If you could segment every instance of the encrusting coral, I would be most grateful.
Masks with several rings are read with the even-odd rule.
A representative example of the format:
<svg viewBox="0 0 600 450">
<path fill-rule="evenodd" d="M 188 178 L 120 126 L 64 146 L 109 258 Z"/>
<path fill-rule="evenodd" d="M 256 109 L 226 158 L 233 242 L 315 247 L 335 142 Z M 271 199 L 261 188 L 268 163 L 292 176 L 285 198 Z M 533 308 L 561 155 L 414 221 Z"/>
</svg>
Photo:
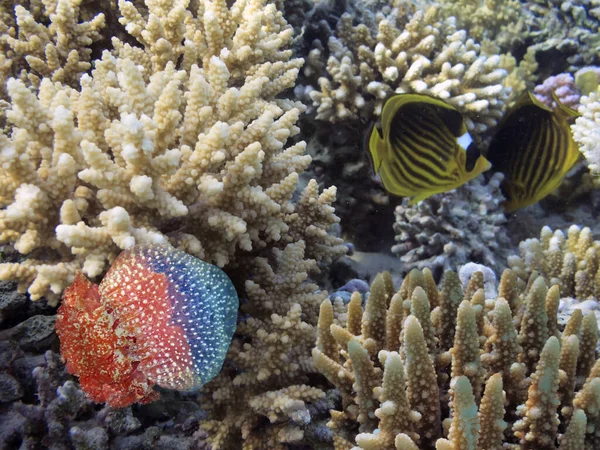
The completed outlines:
<svg viewBox="0 0 600 450">
<path fill-rule="evenodd" d="M 330 37 L 328 44 L 329 54 L 326 67 L 327 75 L 318 79 L 319 88 L 309 93 L 319 119 L 335 122 L 361 118 L 370 119 L 373 113 L 379 116 L 385 99 L 392 93 L 423 93 L 442 99 L 458 109 L 465 118 L 467 127 L 477 138 L 490 127 L 497 125 L 512 90 L 502 84 L 507 75 L 500 56 L 483 56 L 480 45 L 468 36 L 466 31 L 458 29 L 454 17 L 441 18 L 435 6 L 419 9 L 411 5 L 400 2 L 391 7 L 388 14 L 378 13 L 376 28 L 372 29 L 363 24 L 354 25 L 352 15 L 344 14 L 339 21 L 335 36 Z M 314 48 L 307 61 L 316 60 L 315 53 L 322 54 L 321 50 Z"/>
<path fill-rule="evenodd" d="M 332 410 L 329 426 L 335 434 L 334 449 L 397 450 L 434 449 L 438 450 L 563 449 L 593 450 L 599 445 L 600 360 L 596 360 L 595 352 L 598 341 L 598 329 L 594 314 L 583 317 L 580 311 L 572 316 L 562 332 L 558 330 L 556 311 L 560 295 L 557 285 L 549 288 L 543 276 L 533 274 L 527 284 L 508 268 L 502 275 L 496 299 L 485 299 L 482 273 L 475 271 L 464 290 L 455 272 L 446 271 L 439 291 L 428 269 L 421 271 L 414 269 L 405 277 L 399 290 L 395 292 L 388 273 L 379 274 L 373 282 L 363 311 L 361 294 L 355 293 L 345 311 L 336 314 L 329 299 L 321 304 L 317 343 L 312 355 L 316 366 L 342 393 L 342 410 Z"/>
<path fill-rule="evenodd" d="M 304 241 L 307 257 L 325 262 L 346 251 L 339 240 L 326 232 L 338 220 L 330 206 L 336 196 L 333 186 L 320 194 L 313 180 L 293 203 L 299 173 L 311 163 L 302 141 L 286 147 L 286 141 L 300 131 L 295 124 L 304 107 L 300 103 L 275 97 L 293 85 L 303 60 L 291 56 L 292 30 L 275 6 L 263 0 L 239 1 L 228 7 L 225 1 L 200 1 L 192 13 L 186 0 L 168 4 L 148 0 L 143 12 L 127 1 L 120 2 L 121 22 L 141 46 L 132 46 L 113 37 L 113 53 L 105 51 L 90 75 L 82 75 L 80 91 L 44 77 L 34 93 L 20 79 L 10 79 L 7 84 L 11 104 L 6 113 L 11 133 L 0 137 L 2 173 L 0 179 L 0 241 L 31 257 L 22 263 L 0 264 L 0 279 L 18 280 L 20 292 L 27 290 L 33 300 L 44 296 L 54 303 L 79 269 L 89 277 L 99 276 L 120 251 L 138 243 L 159 243 L 167 241 L 187 252 L 222 267 L 235 262 L 237 254 Z"/>
</svg>

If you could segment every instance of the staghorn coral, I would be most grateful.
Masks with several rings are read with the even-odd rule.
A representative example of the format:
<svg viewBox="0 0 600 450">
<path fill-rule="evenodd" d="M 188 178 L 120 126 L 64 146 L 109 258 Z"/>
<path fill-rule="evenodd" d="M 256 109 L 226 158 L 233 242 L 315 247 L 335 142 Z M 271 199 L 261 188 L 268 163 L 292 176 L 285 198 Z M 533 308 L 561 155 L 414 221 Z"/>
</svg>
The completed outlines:
<svg viewBox="0 0 600 450">
<path fill-rule="evenodd" d="M 77 87 L 81 76 L 91 68 L 91 45 L 101 39 L 101 32 L 105 25 L 105 16 L 102 12 L 87 20 L 83 19 L 81 0 L 51 0 L 42 2 L 33 1 L 26 7 L 20 4 L 12 5 L 7 9 L 4 4 L 0 9 L 0 97 L 7 99 L 6 84 L 9 77 L 16 77 L 37 89 L 43 77 Z"/>
<path fill-rule="evenodd" d="M 506 219 L 500 204 L 503 198 L 500 189 L 502 174 L 496 174 L 484 185 L 482 177 L 449 193 L 438 194 L 416 205 L 408 206 L 406 201 L 396 207 L 396 220 L 393 226 L 396 236 L 396 243 L 391 250 L 403 261 L 404 272 L 408 272 L 413 268 L 422 269 L 426 267 L 439 274 L 446 270 L 456 270 L 471 260 L 492 268 L 496 271 L 501 271 L 510 245 L 506 230 Z"/>
<path fill-rule="evenodd" d="M 443 99 L 454 106 L 465 116 L 467 127 L 477 138 L 499 120 L 511 91 L 502 84 L 508 73 L 502 67 L 500 55 L 488 57 L 481 54 L 480 45 L 468 37 L 466 31 L 457 29 L 455 18 L 441 19 L 435 6 L 415 10 L 414 6 L 399 3 L 386 14 L 377 14 L 377 28 L 370 29 L 365 24 L 354 25 L 352 16 L 344 14 L 338 24 L 335 37 L 329 38 L 328 46 L 327 75 L 318 79 L 319 88 L 309 93 L 319 119 L 335 122 L 352 120 L 357 118 L 370 119 L 373 113 L 379 116 L 384 100 L 392 93 L 413 92 L 427 94 Z M 314 59 L 309 54 L 308 61 Z"/>
<path fill-rule="evenodd" d="M 7 82 L 11 105 L 6 114 L 13 132 L 0 136 L 2 172 L 0 176 L 0 241 L 31 257 L 22 263 L 0 264 L 0 278 L 18 280 L 20 292 L 27 290 L 33 300 L 45 296 L 53 303 L 80 269 L 89 277 L 99 276 L 120 251 L 138 243 L 169 243 L 220 267 L 236 262 L 237 255 L 304 240 L 308 256 L 324 263 L 346 251 L 339 240 L 326 232 L 338 220 L 330 205 L 336 197 L 334 186 L 320 194 L 313 180 L 293 203 L 299 173 L 310 163 L 302 141 L 286 147 L 286 141 L 300 131 L 295 124 L 304 107 L 300 103 L 275 97 L 293 84 L 302 62 L 287 49 L 293 33 L 275 6 L 263 0 L 239 1 L 228 7 L 224 1 L 199 1 L 192 15 L 185 0 L 170 4 L 148 0 L 140 11 L 130 2 L 120 2 L 121 22 L 141 46 L 136 48 L 113 37 L 113 54 L 105 51 L 90 75 L 81 76 L 81 91 L 44 77 L 37 92 L 31 92 L 20 79 Z"/>
<path fill-rule="evenodd" d="M 508 266 L 523 279 L 527 279 L 533 272 L 542 274 L 548 281 L 550 285 L 558 285 L 562 296 L 582 300 L 600 297 L 600 274 L 599 270 L 600 256 L 600 242 L 594 240 L 590 228 L 573 225 L 566 232 L 559 230 L 554 231 L 546 226 L 542 228 L 539 239 L 533 238 L 522 241 L 519 245 L 519 256 L 515 255 L 508 258 Z"/>
<path fill-rule="evenodd" d="M 597 448 L 598 402 L 600 395 L 600 360 L 596 360 L 595 351 L 589 344 L 582 345 L 584 330 L 589 339 L 589 325 L 583 326 L 581 316 L 574 315 L 562 333 L 558 331 L 556 315 L 545 314 L 558 300 L 558 288 L 548 289 L 544 277 L 534 275 L 527 285 L 508 269 L 504 272 L 498 288 L 500 296 L 494 301 L 482 301 L 483 275 L 476 271 L 463 295 L 457 275 L 452 271 L 445 272 L 441 291 L 431 284 L 430 271 L 421 272 L 415 269 L 404 279 L 397 293 L 385 286 L 385 276 L 378 275 L 371 285 L 371 292 L 363 312 L 359 293 L 355 293 L 344 316 L 347 320 L 339 326 L 335 321 L 330 300 L 322 302 L 319 322 L 319 338 L 312 355 L 316 366 L 342 393 L 342 410 L 332 410 L 329 426 L 335 434 L 334 445 L 335 449 L 396 450 L 434 449 L 438 450 L 563 449 L 591 450 Z M 400 332 L 401 342 L 380 340 L 377 335 L 387 331 Z M 598 341 L 597 327 L 592 338 L 595 345 Z M 577 361 L 587 361 L 580 368 Z M 383 330 L 377 323 L 386 323 Z"/>
</svg>

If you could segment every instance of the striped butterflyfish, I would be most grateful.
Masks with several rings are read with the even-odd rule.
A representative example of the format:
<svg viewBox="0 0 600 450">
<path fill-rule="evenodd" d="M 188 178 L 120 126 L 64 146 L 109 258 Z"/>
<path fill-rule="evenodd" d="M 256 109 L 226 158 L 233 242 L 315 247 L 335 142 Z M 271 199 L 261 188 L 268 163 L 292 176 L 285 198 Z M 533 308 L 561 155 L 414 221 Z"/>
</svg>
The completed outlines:
<svg viewBox="0 0 600 450">
<path fill-rule="evenodd" d="M 536 203 L 554 191 L 560 184 L 564 176 L 576 163 L 580 154 L 570 130 L 569 119 L 580 115 L 575 111 L 561 104 L 554 95 L 554 100 L 557 106 L 555 111 L 539 101 L 533 94 L 527 92 L 522 95 L 500 123 L 499 128 L 492 140 L 487 155 L 495 170 L 503 173 L 505 177 L 501 187 L 507 200 L 504 204 L 505 211 L 509 212 Z"/>
<path fill-rule="evenodd" d="M 455 108 L 441 100 L 419 94 L 398 94 L 389 98 L 384 105 L 381 117 L 381 131 L 373 125 L 369 138 L 368 147 L 375 173 L 379 175 L 385 189 L 391 194 L 403 197 L 412 197 L 410 205 L 436 194 L 457 188 L 490 168 L 490 163 L 480 153 L 468 133 L 462 116 Z"/>
</svg>

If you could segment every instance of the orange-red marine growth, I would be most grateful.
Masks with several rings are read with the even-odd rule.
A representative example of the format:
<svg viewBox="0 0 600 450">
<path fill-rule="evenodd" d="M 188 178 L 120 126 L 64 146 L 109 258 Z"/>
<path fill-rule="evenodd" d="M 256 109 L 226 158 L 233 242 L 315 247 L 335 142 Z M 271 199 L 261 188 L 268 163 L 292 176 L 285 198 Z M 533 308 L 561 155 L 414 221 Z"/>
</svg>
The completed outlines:
<svg viewBox="0 0 600 450">
<path fill-rule="evenodd" d="M 105 402 L 114 407 L 124 407 L 136 402 L 145 403 L 155 400 L 159 395 L 152 390 L 153 384 L 138 370 L 139 362 L 132 360 L 130 352 L 133 342 L 131 337 L 115 333 L 116 322 L 114 318 L 101 303 L 97 285 L 90 282 L 82 273 L 78 273 L 72 285 L 65 290 L 63 301 L 58 313 L 56 328 L 61 340 L 61 353 L 66 362 L 68 372 L 79 376 L 82 389 L 96 402 L 101 403 Z"/>
<path fill-rule="evenodd" d="M 79 376 L 82 388 L 94 401 L 116 407 L 123 407 L 137 402 L 147 403 L 159 398 L 153 388 L 155 384 L 165 388 L 189 391 L 197 389 L 214 377 L 220 370 L 235 328 L 238 300 L 233 284 L 221 270 L 171 247 L 163 245 L 135 246 L 119 256 L 99 286 L 92 283 L 79 273 L 70 287 L 66 288 L 55 326 L 61 342 L 61 353 L 66 362 L 68 371 Z"/>
</svg>

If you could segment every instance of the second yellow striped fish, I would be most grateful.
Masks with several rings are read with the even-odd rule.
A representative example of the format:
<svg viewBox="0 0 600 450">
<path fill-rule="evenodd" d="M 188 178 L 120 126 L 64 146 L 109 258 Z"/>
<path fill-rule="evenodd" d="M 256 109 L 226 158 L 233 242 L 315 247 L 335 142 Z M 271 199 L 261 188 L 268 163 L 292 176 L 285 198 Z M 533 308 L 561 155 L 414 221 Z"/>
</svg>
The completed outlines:
<svg viewBox="0 0 600 450">
<path fill-rule="evenodd" d="M 487 155 L 496 171 L 502 172 L 505 176 L 502 188 L 507 201 L 503 204 L 507 213 L 540 201 L 557 188 L 565 175 L 577 161 L 580 155 L 577 145 L 572 136 L 568 119 L 580 115 L 575 111 L 563 105 L 554 97 L 557 108 L 553 110 L 537 100 L 533 94 L 527 92 L 522 95 L 514 106 L 503 119 L 490 145 Z"/>
<path fill-rule="evenodd" d="M 435 194 L 448 191 L 458 187 L 489 169 L 490 164 L 473 144 L 462 117 L 456 109 L 442 101 L 425 95 L 415 94 L 396 94 L 386 101 L 381 116 L 381 133 L 375 126 L 371 131 L 368 146 L 375 172 L 380 176 L 386 190 L 393 195 L 411 197 L 411 205 Z"/>
</svg>

